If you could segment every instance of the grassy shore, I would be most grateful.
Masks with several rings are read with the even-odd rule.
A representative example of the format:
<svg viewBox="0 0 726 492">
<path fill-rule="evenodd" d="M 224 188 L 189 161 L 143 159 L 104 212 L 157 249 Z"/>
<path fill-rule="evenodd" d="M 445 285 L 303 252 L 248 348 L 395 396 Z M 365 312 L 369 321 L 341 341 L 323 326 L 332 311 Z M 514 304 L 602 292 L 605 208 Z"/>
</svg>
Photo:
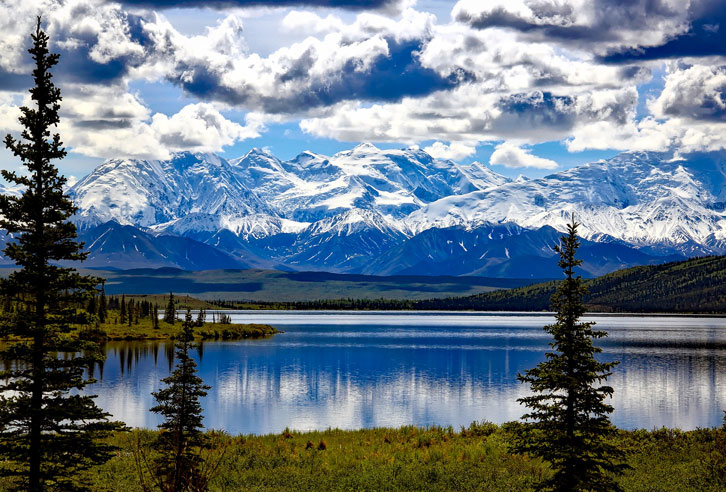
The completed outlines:
<svg viewBox="0 0 726 492">
<path fill-rule="evenodd" d="M 178 334 L 181 324 L 180 320 L 174 324 L 159 321 L 159 328 L 154 328 L 151 318 L 142 318 L 129 325 L 118 321 L 120 317 L 118 312 L 110 311 L 106 323 L 99 324 L 98 327 L 80 327 L 79 329 L 85 337 L 98 341 L 121 340 L 164 340 L 173 338 Z M 232 340 L 248 338 L 258 338 L 273 335 L 280 332 L 273 327 L 265 324 L 235 324 L 205 323 L 200 327 L 195 328 L 195 333 L 198 338 L 206 340 Z"/>
<path fill-rule="evenodd" d="M 233 437 L 215 433 L 215 444 L 226 449 L 220 471 L 210 488 L 212 492 L 252 491 L 531 491 L 534 483 L 550 472 L 539 459 L 509 453 L 507 444 L 512 438 L 512 429 L 491 424 L 473 425 L 458 432 L 451 429 L 405 427 L 397 429 L 376 429 L 351 431 L 333 430 L 306 433 L 288 432 L 274 435 Z M 726 490 L 726 430 L 708 429 L 687 432 L 663 429 L 652 431 L 620 431 L 616 439 L 618 446 L 625 450 L 632 469 L 619 480 L 625 490 L 634 492 L 717 491 Z M 95 491 L 140 491 L 133 456 L 136 443 L 150 440 L 154 431 L 136 431 L 113 436 L 112 443 L 120 447 L 116 457 L 104 465 L 94 469 L 89 478 Z"/>
</svg>

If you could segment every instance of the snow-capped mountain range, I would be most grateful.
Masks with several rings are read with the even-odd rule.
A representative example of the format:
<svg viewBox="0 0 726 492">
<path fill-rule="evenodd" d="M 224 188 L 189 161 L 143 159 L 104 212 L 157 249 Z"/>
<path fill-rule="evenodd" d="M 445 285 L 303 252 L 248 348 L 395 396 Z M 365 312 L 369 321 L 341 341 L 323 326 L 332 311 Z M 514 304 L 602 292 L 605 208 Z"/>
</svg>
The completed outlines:
<svg viewBox="0 0 726 492">
<path fill-rule="evenodd" d="M 228 160 L 213 154 L 177 153 L 168 161 L 113 159 L 103 163 L 69 191 L 80 211 L 74 218 L 91 252 L 91 266 L 178 266 L 183 268 L 258 267 L 377 274 L 466 274 L 537 277 L 557 276 L 552 248 L 573 212 L 581 226 L 586 274 L 595 275 L 626 266 L 660 262 L 684 256 L 726 253 L 726 153 L 687 154 L 633 152 L 580 166 L 537 179 L 508 179 L 480 163 L 465 165 L 434 158 L 420 149 L 381 150 L 368 143 L 329 157 L 305 151 L 290 161 L 282 161 L 264 150 L 253 149 L 241 158 Z M 190 253 L 198 243 L 199 258 L 179 257 L 179 247 Z"/>
</svg>

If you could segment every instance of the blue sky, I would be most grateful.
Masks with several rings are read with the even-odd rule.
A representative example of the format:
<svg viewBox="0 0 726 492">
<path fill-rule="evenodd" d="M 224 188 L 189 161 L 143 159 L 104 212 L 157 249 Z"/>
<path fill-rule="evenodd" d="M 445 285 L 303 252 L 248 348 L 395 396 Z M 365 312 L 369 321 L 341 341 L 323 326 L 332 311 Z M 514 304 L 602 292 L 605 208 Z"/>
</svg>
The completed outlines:
<svg viewBox="0 0 726 492">
<path fill-rule="evenodd" d="M 227 157 L 241 156 L 254 146 L 268 149 L 283 160 L 307 150 L 329 155 L 366 141 L 383 148 L 420 147 L 437 157 L 468 163 L 476 159 L 507 175 L 540 176 L 629 150 L 677 150 L 683 153 L 723 149 L 726 139 L 726 61 L 726 5 L 718 0 L 506 0 L 363 0 L 225 0 L 172 2 L 163 0 L 7 0 L 0 5 L 6 11 L 0 20 L 0 132 L 18 133 L 17 107 L 27 100 L 29 61 L 26 51 L 34 16 L 41 12 L 54 49 L 62 55 L 55 75 L 64 97 L 59 131 L 71 154 L 58 164 L 62 172 L 80 179 L 106 158 L 165 158 L 177 150 L 216 152 Z M 0 165 L 17 169 L 18 163 L 5 151 L 0 151 Z"/>
</svg>

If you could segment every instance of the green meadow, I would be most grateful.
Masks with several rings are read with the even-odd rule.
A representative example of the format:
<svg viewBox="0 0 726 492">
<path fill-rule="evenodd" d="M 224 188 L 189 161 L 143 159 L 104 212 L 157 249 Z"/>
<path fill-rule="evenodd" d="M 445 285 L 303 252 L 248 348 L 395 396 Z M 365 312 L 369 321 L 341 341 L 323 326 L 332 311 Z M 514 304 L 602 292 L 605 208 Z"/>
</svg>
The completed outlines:
<svg viewBox="0 0 726 492">
<path fill-rule="evenodd" d="M 349 431 L 291 432 L 261 436 L 232 436 L 211 432 L 213 447 L 209 457 L 219 462 L 219 472 L 211 483 L 210 492 L 255 491 L 260 492 L 403 491 L 532 491 L 534 483 L 551 472 L 541 460 L 508 452 L 508 445 L 514 437 L 519 424 L 496 425 L 487 423 L 474 424 L 465 429 L 404 427 L 396 429 L 381 428 Z M 627 461 L 632 468 L 618 480 L 627 492 L 726 491 L 726 430 L 718 428 L 684 432 L 672 429 L 619 431 L 615 440 L 617 445 L 627 453 Z M 86 477 L 94 491 L 141 492 L 134 456 L 135 450 L 153 437 L 156 431 L 136 430 L 115 434 L 110 441 L 119 448 L 114 458 L 105 464 L 91 470 Z"/>
</svg>

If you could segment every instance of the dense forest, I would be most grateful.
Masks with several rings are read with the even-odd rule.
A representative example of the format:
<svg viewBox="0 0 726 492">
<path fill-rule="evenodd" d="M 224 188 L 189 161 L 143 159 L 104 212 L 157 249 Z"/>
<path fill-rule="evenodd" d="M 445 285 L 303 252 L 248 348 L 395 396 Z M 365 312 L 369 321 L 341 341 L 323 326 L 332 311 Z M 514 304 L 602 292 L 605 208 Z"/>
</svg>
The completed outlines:
<svg viewBox="0 0 726 492">
<path fill-rule="evenodd" d="M 584 282 L 590 293 L 584 298 L 589 311 L 606 312 L 648 312 L 721 313 L 726 311 L 726 256 L 711 256 L 660 265 L 634 267 L 615 272 Z M 244 303 L 220 301 L 212 303 L 220 307 L 238 308 L 322 310 L 457 310 L 500 311 L 545 311 L 550 309 L 550 299 L 560 281 L 550 281 L 518 288 L 501 290 L 470 296 L 420 300 L 354 299 L 350 298 L 295 302 Z"/>
</svg>

